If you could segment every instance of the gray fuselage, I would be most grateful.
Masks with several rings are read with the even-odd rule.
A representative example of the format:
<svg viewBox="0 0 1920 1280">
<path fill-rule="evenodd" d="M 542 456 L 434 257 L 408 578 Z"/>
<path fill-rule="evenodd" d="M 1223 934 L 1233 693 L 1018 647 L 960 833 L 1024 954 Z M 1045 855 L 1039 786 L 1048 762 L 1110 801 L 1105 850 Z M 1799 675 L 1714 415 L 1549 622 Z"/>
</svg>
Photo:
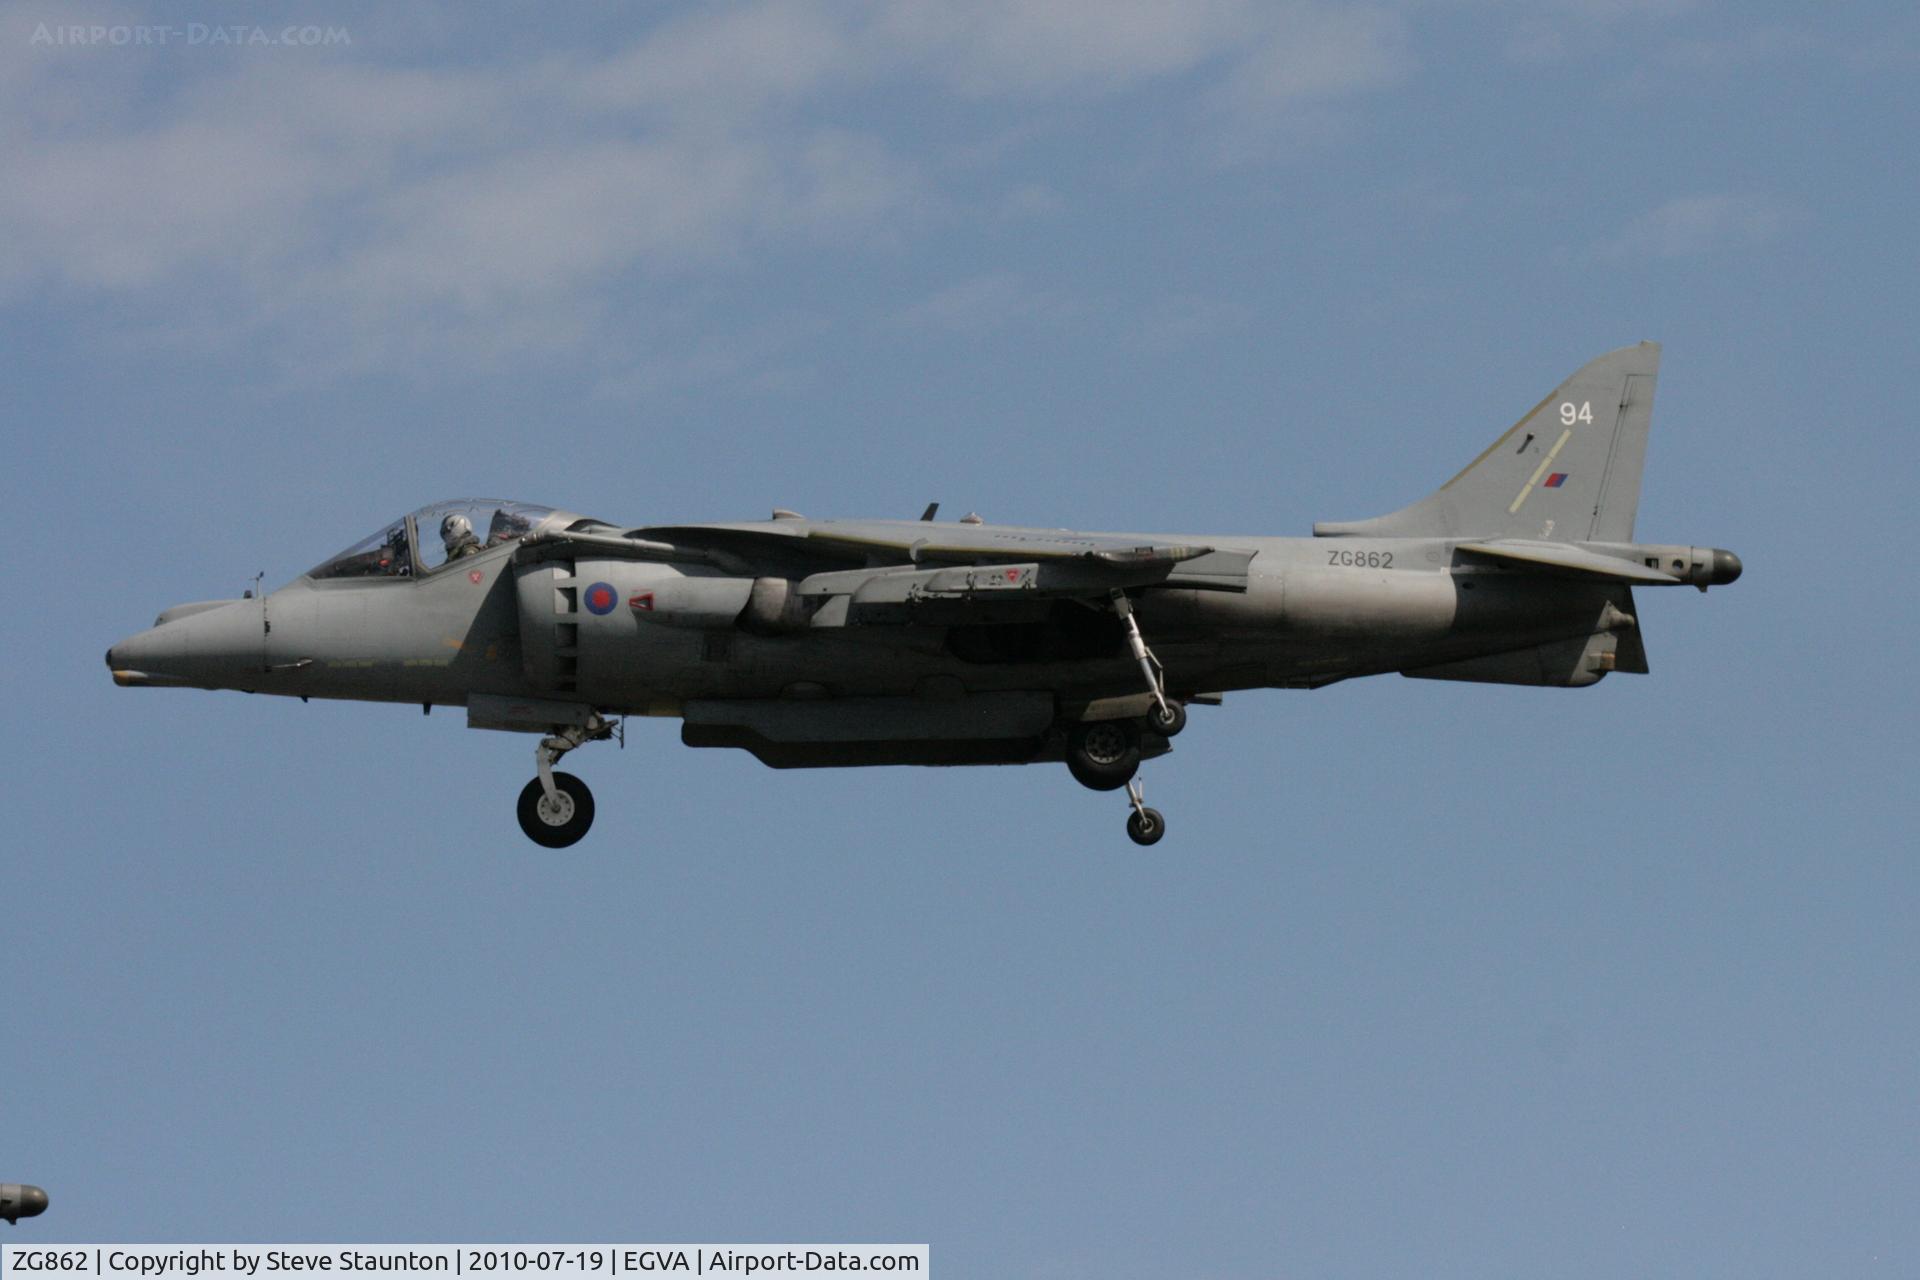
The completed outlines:
<svg viewBox="0 0 1920 1280">
<path fill-rule="evenodd" d="M 298 580 L 261 598 L 183 606 L 112 649 L 107 659 L 124 683 L 170 684 L 286 695 L 462 706 L 474 694 L 551 697 L 557 692 L 611 714 L 674 714 L 686 700 L 820 696 L 914 696 L 935 688 L 960 693 L 1043 689 L 1071 701 L 1137 693 L 1140 679 L 1123 647 L 1102 636 L 1097 615 L 1072 636 L 1076 602 L 1058 602 L 1048 618 L 1001 623 L 804 628 L 785 634 L 756 634 L 727 620 L 657 620 L 626 605 L 636 595 L 704 585 L 728 576 L 711 567 L 580 556 L 561 564 L 518 565 L 511 543 L 448 564 L 428 575 L 379 579 Z M 1466 659 L 1526 651 L 1608 632 L 1610 613 L 1626 615 L 1624 587 L 1473 562 L 1448 540 L 1137 535 L 1142 542 L 1187 542 L 1253 553 L 1243 591 L 1162 589 L 1144 593 L 1135 608 L 1176 693 L 1186 695 L 1247 688 L 1316 686 L 1356 675 L 1431 669 Z M 575 606 L 567 615 L 575 643 L 556 647 L 520 579 L 536 572 L 578 590 L 605 583 L 621 603 L 603 614 Z M 1597 670 L 1528 683 L 1587 684 L 1605 672 Z M 1694 570 L 1704 554 L 1692 548 L 1635 548 L 1682 555 Z"/>
</svg>

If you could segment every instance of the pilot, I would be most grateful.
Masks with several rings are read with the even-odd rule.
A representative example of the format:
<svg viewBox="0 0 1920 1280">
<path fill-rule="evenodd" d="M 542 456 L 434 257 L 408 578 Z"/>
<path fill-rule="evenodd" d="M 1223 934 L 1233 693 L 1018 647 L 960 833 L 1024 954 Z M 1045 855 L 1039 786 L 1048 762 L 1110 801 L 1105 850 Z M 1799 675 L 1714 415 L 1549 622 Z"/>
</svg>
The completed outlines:
<svg viewBox="0 0 1920 1280">
<path fill-rule="evenodd" d="M 480 553 L 482 548 L 467 516 L 458 512 L 446 515 L 441 526 L 441 533 L 448 561 Z"/>
</svg>

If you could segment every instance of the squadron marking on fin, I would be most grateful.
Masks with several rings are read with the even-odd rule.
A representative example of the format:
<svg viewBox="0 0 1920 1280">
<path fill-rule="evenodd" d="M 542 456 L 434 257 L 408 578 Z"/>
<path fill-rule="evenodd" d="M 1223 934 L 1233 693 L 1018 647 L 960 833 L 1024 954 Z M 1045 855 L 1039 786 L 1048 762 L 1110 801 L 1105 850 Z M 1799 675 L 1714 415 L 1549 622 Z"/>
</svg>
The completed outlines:
<svg viewBox="0 0 1920 1280">
<path fill-rule="evenodd" d="M 1573 434 L 1570 428 L 1563 432 L 1559 439 L 1546 455 L 1508 509 L 1509 516 L 1516 514 L 1552 463 Z"/>
</svg>

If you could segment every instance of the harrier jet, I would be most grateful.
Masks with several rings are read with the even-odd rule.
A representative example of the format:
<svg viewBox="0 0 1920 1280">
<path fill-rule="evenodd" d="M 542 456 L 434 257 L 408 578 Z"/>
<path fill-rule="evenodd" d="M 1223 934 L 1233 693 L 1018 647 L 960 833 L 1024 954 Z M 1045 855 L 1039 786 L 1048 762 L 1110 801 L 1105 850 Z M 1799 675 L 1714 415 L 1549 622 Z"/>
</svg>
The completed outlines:
<svg viewBox="0 0 1920 1280">
<path fill-rule="evenodd" d="M 275 592 L 175 606 L 105 655 L 116 683 L 464 707 L 470 727 L 536 734 L 535 775 L 518 797 L 518 821 L 529 838 L 551 848 L 578 842 L 595 818 L 587 784 L 553 766 L 569 751 L 614 736 L 623 716 L 677 716 L 687 746 L 742 748 L 773 768 L 1061 763 L 1085 787 L 1127 792 L 1129 837 L 1145 846 L 1163 837 L 1166 820 L 1145 802 L 1137 770 L 1187 727 L 1189 706 L 1214 706 L 1231 690 L 1316 687 L 1376 674 L 1534 686 L 1585 687 L 1612 673 L 1648 672 L 1633 594 L 1635 586 L 1724 585 L 1740 577 L 1741 561 L 1728 550 L 1635 541 L 1634 526 L 1660 350 L 1648 342 L 1607 353 L 1578 370 L 1431 496 L 1375 519 L 1315 524 L 1311 538 L 1214 534 L 1102 533 L 937 520 L 937 503 L 918 520 L 817 520 L 779 509 L 766 521 L 626 526 L 529 503 L 473 499 L 438 503 L 404 515 Z"/>
</svg>

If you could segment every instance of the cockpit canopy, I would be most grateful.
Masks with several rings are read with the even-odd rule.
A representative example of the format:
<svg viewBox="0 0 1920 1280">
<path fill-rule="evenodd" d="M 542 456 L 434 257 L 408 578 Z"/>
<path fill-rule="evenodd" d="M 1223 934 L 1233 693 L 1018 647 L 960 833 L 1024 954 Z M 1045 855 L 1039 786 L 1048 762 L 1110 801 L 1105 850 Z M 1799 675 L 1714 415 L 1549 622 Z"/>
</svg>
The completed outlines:
<svg viewBox="0 0 1920 1280">
<path fill-rule="evenodd" d="M 524 537 L 561 514 L 546 506 L 493 499 L 458 499 L 424 506 L 327 560 L 306 575 L 314 579 L 371 578 L 403 578 L 433 573 L 451 562 Z"/>
</svg>

